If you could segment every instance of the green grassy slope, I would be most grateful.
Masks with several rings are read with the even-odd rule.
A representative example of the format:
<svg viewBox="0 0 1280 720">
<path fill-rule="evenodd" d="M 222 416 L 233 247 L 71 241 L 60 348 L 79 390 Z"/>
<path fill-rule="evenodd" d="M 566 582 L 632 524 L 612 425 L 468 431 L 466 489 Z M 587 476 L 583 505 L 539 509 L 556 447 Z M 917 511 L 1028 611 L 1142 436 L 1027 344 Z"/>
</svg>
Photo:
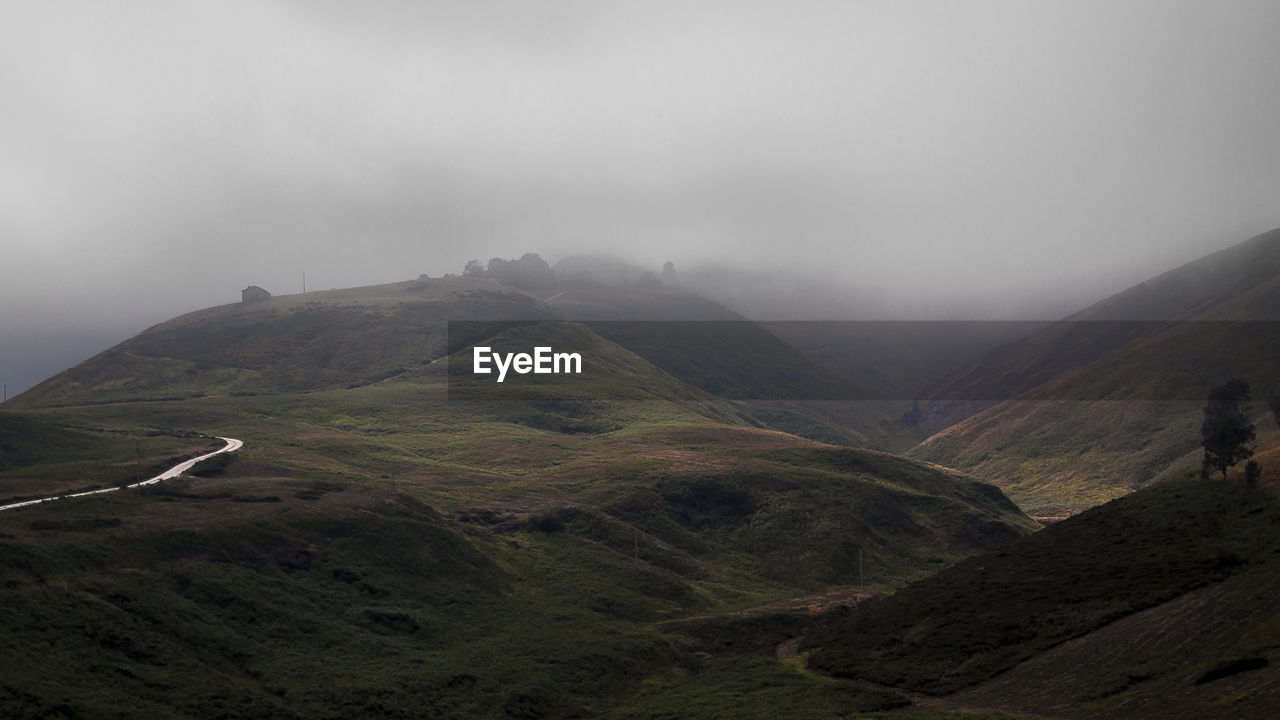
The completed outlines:
<svg viewBox="0 0 1280 720">
<path fill-rule="evenodd" d="M 184 459 L 206 452 L 213 446 L 221 447 L 224 443 L 180 425 L 162 425 L 111 427 L 86 422 L 78 416 L 54 413 L 34 413 L 18 410 L 0 410 L 0 505 L 42 497 L 132 483 L 155 476 Z"/>
<path fill-rule="evenodd" d="M 703 717 L 741 710 L 741 687 L 778 684 L 769 701 L 818 717 L 835 707 L 878 708 L 884 699 L 852 692 L 772 662 L 704 657 L 685 634 L 663 629 L 667 623 L 859 582 L 858 551 L 868 585 L 884 591 L 1031 530 L 1034 525 L 997 491 L 962 475 L 894 456 L 837 448 L 748 424 L 626 348 L 566 325 L 609 372 L 583 376 L 571 400 L 551 385 L 512 401 L 450 400 L 444 363 L 420 365 L 378 382 L 326 384 L 304 392 L 192 392 L 190 397 L 148 401 L 146 387 L 121 385 L 128 402 L 104 402 L 83 383 L 51 406 L 30 405 L 18 417 L 35 428 L 59 422 L 129 433 L 172 426 L 241 438 L 247 445 L 210 477 L 0 514 L 1 665 L 21 668 L 0 680 L 0 713 L 6 716 L 271 717 L 581 717 L 677 706 L 704 681 Z M 63 405 L 75 396 L 95 402 Z"/>
<path fill-rule="evenodd" d="M 628 689 L 646 674 L 671 665 L 676 654 L 666 641 L 635 620 L 678 605 L 689 591 L 654 570 L 610 562 L 592 547 L 576 547 L 539 536 L 517 540 L 467 535 L 406 494 L 328 485 L 316 496 L 301 482 L 295 491 L 273 484 L 269 494 L 220 499 L 195 487 L 164 488 L 101 502 L 91 511 L 66 505 L 26 517 L 3 538 L 3 654 L 7 671 L 0 685 L 0 712 L 6 717 L 213 717 L 419 717 L 425 712 L 468 717 L 563 716 L 583 713 L 602 696 Z M 215 516 L 174 525 L 155 517 L 157 503 L 168 514 Z M 77 517 L 116 517 L 116 525 L 89 526 Z M 591 590 L 612 592 L 613 614 Z"/>
<path fill-rule="evenodd" d="M 360 386 L 395 376 L 445 355 L 448 319 L 552 319 L 542 303 L 526 293 L 486 280 L 456 278 L 414 281 L 381 286 L 277 297 L 260 303 L 227 305 L 188 314 L 158 325 L 38 385 L 11 401 L 20 406 L 176 398 L 225 393 L 249 394 Z"/>
<path fill-rule="evenodd" d="M 1170 638 L 1153 646 L 1136 640 L 1128 650 L 1118 650 L 1098 641 L 1074 656 L 1074 665 L 1039 664 L 1041 676 L 1051 672 L 1074 674 L 1071 698 L 1057 697 L 1058 703 L 1075 709 L 1070 715 L 1092 716 L 1084 704 L 1124 692 L 1125 687 L 1113 686 L 1124 663 L 1147 668 L 1134 674 L 1133 684 L 1164 677 L 1175 670 L 1204 674 L 1238 654 L 1276 659 L 1280 611 L 1271 592 L 1256 596 L 1280 567 L 1280 504 L 1272 494 L 1233 483 L 1184 479 L 1162 482 L 1057 524 L 995 552 L 977 556 L 810 632 L 801 645 L 813 651 L 808 664 L 822 672 L 930 694 L 947 694 L 1004 676 L 1030 681 L 1031 671 L 1020 666 L 1074 638 L 1087 637 L 1143 610 L 1161 607 L 1200 588 L 1221 587 L 1235 607 L 1252 609 L 1233 640 L 1189 646 L 1176 640 L 1203 633 L 1214 615 L 1185 614 L 1159 631 Z M 982 694 L 985 701 L 1004 702 L 1029 689 L 1001 680 L 1003 690 Z M 1195 702 L 1211 703 L 1211 688 L 1204 684 Z M 1121 660 L 1094 663 L 1107 652 L 1123 654 Z M 1164 646 L 1181 648 L 1181 658 L 1161 654 Z M 1158 705 L 1159 692 L 1147 700 Z"/>
<path fill-rule="evenodd" d="M 865 392 L 817 365 L 772 334 L 723 307 L 692 294 L 663 288 L 605 287 L 557 292 L 546 302 L 526 292 L 482 278 L 444 278 L 278 297 L 260 303 L 227 305 L 188 314 L 156 326 L 79 365 L 40 384 L 13 400 L 16 407 L 80 404 L 147 399 L 176 399 L 215 394 L 241 395 L 356 387 L 421 370 L 447 354 L 448 321 L 596 321 L 591 328 L 683 382 L 716 397 L 813 399 L 862 396 Z M 538 344 L 547 344 L 552 328 L 533 332 Z"/>
<path fill-rule="evenodd" d="M 1117 718 L 1269 718 L 1280 699 L 1280 667 L 1275 654 L 1276 639 L 1280 636 L 1280 614 L 1274 589 L 1280 586 L 1280 569 L 1271 567 L 1243 573 L 1188 593 L 1171 602 L 1126 617 L 1099 630 L 1041 654 L 986 683 L 955 696 L 956 703 L 1005 707 L 1011 712 L 1038 712 L 1064 717 Z"/>
<path fill-rule="evenodd" d="M 6 717 L 46 713 L 93 716 L 127 706 L 126 717 L 282 716 L 286 717 L 417 716 L 423 709 L 469 717 L 566 717 L 665 702 L 682 677 L 722 677 L 720 660 L 702 660 L 682 637 L 654 629 L 654 623 L 751 604 L 858 578 L 853 546 L 866 546 L 868 580 L 889 587 L 1028 529 L 1004 499 L 983 486 L 905 461 L 807 444 L 777 433 L 725 427 L 648 408 L 648 416 L 596 439 L 615 446 L 594 449 L 582 433 L 556 433 L 484 417 L 450 418 L 470 440 L 442 447 L 428 417 L 413 431 L 365 425 L 357 407 L 378 405 L 383 420 L 415 410 L 358 389 L 347 405 L 330 398 L 278 396 L 290 417 L 252 415 L 265 397 L 187 400 L 192 407 L 217 403 L 241 409 L 223 421 L 248 425 L 250 443 L 221 474 L 112 496 L 19 511 L 0 517 L 4 641 L 0 661 L 21 670 L 6 675 L 0 697 Z M 738 680 L 789 678 L 793 694 L 826 708 L 849 694 L 769 663 Z M 723 714 L 739 696 L 703 700 Z M 105 419 L 123 407 L 97 406 L 85 410 Z M 499 449 L 528 442 L 515 463 Z M 157 402 L 143 411 L 160 415 L 180 410 Z M 668 455 L 648 464 L 630 459 L 644 453 Z"/>
</svg>

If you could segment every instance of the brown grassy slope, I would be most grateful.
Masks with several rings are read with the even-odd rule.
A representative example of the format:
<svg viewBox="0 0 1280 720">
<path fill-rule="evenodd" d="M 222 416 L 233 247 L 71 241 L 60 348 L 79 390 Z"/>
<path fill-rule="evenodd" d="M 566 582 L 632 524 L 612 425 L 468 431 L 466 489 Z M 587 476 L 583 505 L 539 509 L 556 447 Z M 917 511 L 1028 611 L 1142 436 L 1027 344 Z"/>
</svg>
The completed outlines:
<svg viewBox="0 0 1280 720">
<path fill-rule="evenodd" d="M 1280 318 L 1280 232 L 1272 232 L 1189 264 L 1127 290 L 1030 337 L 994 351 L 978 363 L 958 371 L 931 391 L 926 424 L 938 432 L 911 451 L 910 455 L 961 468 L 1007 489 L 1026 510 L 1050 513 L 1074 512 L 1123 493 L 1178 467 L 1199 443 L 1200 410 L 1210 388 L 1235 376 L 1247 380 L 1260 401 L 1280 391 L 1280 379 L 1271 370 L 1280 364 L 1280 324 L 1268 322 Z"/>
</svg>

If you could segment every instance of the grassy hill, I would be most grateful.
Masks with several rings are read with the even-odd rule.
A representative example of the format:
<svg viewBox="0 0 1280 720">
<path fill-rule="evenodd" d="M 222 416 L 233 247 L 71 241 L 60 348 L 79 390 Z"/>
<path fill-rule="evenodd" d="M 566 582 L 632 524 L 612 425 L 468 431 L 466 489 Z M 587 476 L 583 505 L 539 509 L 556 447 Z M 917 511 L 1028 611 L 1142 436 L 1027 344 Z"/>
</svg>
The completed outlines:
<svg viewBox="0 0 1280 720">
<path fill-rule="evenodd" d="M 1032 514 L 1065 515 L 1128 492 L 1155 477 L 1170 475 L 1195 464 L 1201 408 L 1210 388 L 1236 376 L 1249 382 L 1258 401 L 1280 392 L 1273 369 L 1280 361 L 1280 272 L 1280 232 L 1272 232 L 1161 275 L 1023 339 L 994 350 L 978 362 L 954 372 L 927 393 L 925 426 L 935 433 L 909 452 L 913 456 L 965 470 L 999 485 Z M 1259 402 L 1254 413 L 1263 422 L 1263 406 Z"/>
<path fill-rule="evenodd" d="M 226 305 L 184 315 L 154 327 L 12 399 L 15 406 L 97 403 L 125 400 L 186 398 L 210 394 L 254 394 L 356 387 L 421 370 L 448 353 L 448 322 L 520 321 L 531 322 L 587 321 L 595 333 L 622 345 L 673 376 L 714 396 L 787 400 L 862 396 L 868 393 L 815 364 L 791 346 L 740 315 L 696 295 L 663 287 L 604 286 L 556 291 L 545 299 L 488 278 L 427 279 L 377 286 L 276 297 L 259 303 Z"/>
<path fill-rule="evenodd" d="M 814 399 L 858 375 L 810 334 L 804 350 L 715 304 L 667 287 L 579 285 L 528 292 L 482 278 L 449 278 L 295 296 L 199 311 L 160 325 L 27 392 L 0 414 L 0 497 L 24 498 L 119 482 L 200 450 L 215 434 L 245 439 L 245 448 L 194 476 L 148 488 L 0 513 L 0 664 L 0 715 L 18 717 L 684 717 L 858 717 L 873 711 L 939 718 L 1051 712 L 1070 717 L 1265 707 L 1274 690 L 1276 606 L 1265 591 L 1278 572 L 1280 510 L 1267 492 L 1183 479 L 1153 486 L 1040 531 L 998 488 L 934 463 L 835 443 L 896 444 L 924 433 L 880 409 L 834 407 Z M 960 397 L 1015 390 L 1034 402 L 998 404 L 933 437 L 915 452 L 1000 479 L 1028 507 L 1073 509 L 1102 502 L 1188 460 L 1185 444 L 1195 442 L 1198 385 L 1227 371 L 1265 382 L 1249 363 L 1212 365 L 1201 346 L 1241 347 L 1229 323 L 1197 326 L 1079 323 L 1047 327 L 946 381 Z M 521 348 L 537 343 L 582 352 L 587 372 L 566 378 L 512 377 L 510 385 L 457 374 L 468 353 L 448 336 L 448 321 L 487 321 L 466 331 L 466 341 Z M 1195 311 L 1264 307 L 1270 281 L 1258 274 L 1253 284 L 1199 300 Z M 933 360 L 876 374 L 910 384 L 941 366 Z M 1176 619 L 1187 637 L 1116 645 Z M 894 353 L 930 346 L 909 332 Z M 1158 405 L 1189 391 L 1194 406 Z"/>
<path fill-rule="evenodd" d="M 1280 504 L 1271 493 L 1225 482 L 1189 478 L 1162 482 L 1054 525 L 995 552 L 971 558 L 885 598 L 861 605 L 847 617 L 825 623 L 808 633 L 800 647 L 810 651 L 809 666 L 831 675 L 930 695 L 951 695 L 955 704 L 1066 717 L 1262 717 L 1280 695 L 1280 673 L 1276 673 L 1280 612 L 1273 590 L 1280 567 Z"/>
<path fill-rule="evenodd" d="M 86 423 L 74 416 L 61 417 L 56 413 L 37 415 L 0 409 L 0 505 L 8 504 L 58 494 L 86 491 L 136 482 L 155 476 L 184 459 L 207 452 L 213 445 L 221 447 L 223 443 L 193 430 L 170 426 L 108 427 Z"/>
<path fill-rule="evenodd" d="M 91 403 L 143 399 L 176 399 L 208 394 L 250 394 L 361 386 L 394 376 L 443 356 L 447 347 L 447 320 L 459 317 L 475 319 L 552 319 L 552 315 L 531 294 L 487 280 L 457 278 L 415 281 L 363 288 L 276 297 L 260 303 L 225 305 L 184 315 L 153 327 L 67 371 L 39 384 L 11 401 L 18 406 Z"/>
<path fill-rule="evenodd" d="M 853 692 L 772 661 L 704 655 L 696 642 L 667 624 L 859 584 L 882 593 L 1035 528 L 998 490 L 961 474 L 902 457 L 838 447 L 750 424 L 736 409 L 581 324 L 558 323 L 556 341 L 580 343 L 602 372 L 575 378 L 573 388 L 533 383 L 511 398 L 460 399 L 450 392 L 446 337 L 422 329 L 465 306 L 481 318 L 550 317 L 543 300 L 481 279 L 411 283 L 213 309 L 168 322 L 33 390 L 4 414 L 6 452 L 19 459 L 0 481 L 33 494 L 67 480 L 59 463 L 113 461 L 150 430 L 160 430 L 150 454 L 206 442 L 178 431 L 241 438 L 246 447 L 200 476 L 138 490 L 0 513 L 0 664 L 15 669 L 0 680 L 0 714 L 9 717 L 422 717 L 574 717 L 679 712 L 689 717 L 758 716 L 786 707 L 800 716 L 820 717 L 892 705 L 881 694 Z M 113 442 L 76 445 L 82 427 Z M 775 687 L 767 705 L 740 690 Z M 686 712 L 689 692 L 701 695 L 697 715 Z"/>
<path fill-rule="evenodd" d="M 1011 504 L 989 486 L 895 457 L 825 446 L 775 432 L 720 424 L 662 402 L 591 408 L 621 427 L 604 432 L 555 431 L 480 408 L 448 410 L 438 390 L 395 380 L 366 388 L 301 394 L 101 405 L 77 409 L 102 424 L 193 416 L 248 440 L 223 473 L 110 496 L 25 509 L 0 516 L 5 666 L 23 668 L 0 683 L 5 716 L 94 715 L 128 706 L 136 717 L 232 715 L 414 717 L 425 707 L 467 717 L 565 717 L 670 701 L 667 694 L 694 676 L 723 677 L 725 666 L 653 625 L 859 581 L 857 550 L 864 549 L 867 583 L 887 589 L 1031 528 Z M 782 678 L 810 703 L 831 704 L 848 694 L 768 663 L 737 682 Z"/>
<path fill-rule="evenodd" d="M 1121 718 L 1149 717 L 1154 718 L 1269 717 L 1280 698 L 1280 679 L 1273 647 L 1279 627 L 1273 591 L 1280 581 L 1280 573 L 1270 568 L 1244 573 L 1185 594 L 1175 600 L 1129 616 L 1037 656 L 993 680 L 955 695 L 956 703 L 1005 707 L 1011 713 L 1034 711 L 1066 717 Z"/>
<path fill-rule="evenodd" d="M 780 429 L 824 442 L 902 451 L 919 442 L 921 434 L 898 423 L 902 403 L 847 402 L 874 394 L 846 372 L 833 372 L 767 330 L 720 305 L 691 293 L 664 287 L 590 285 L 532 293 L 485 278 L 451 277 L 276 297 L 260 303 L 226 305 L 191 313 L 158 325 L 10 400 L 12 407 L 176 399 L 228 394 L 237 396 L 359 387 L 396 377 L 420 375 L 449 352 L 449 321 L 583 322 L 599 335 L 625 347 L 662 371 L 703 393 L 705 412 L 761 427 Z M 544 339 L 557 330 L 542 328 Z"/>
</svg>

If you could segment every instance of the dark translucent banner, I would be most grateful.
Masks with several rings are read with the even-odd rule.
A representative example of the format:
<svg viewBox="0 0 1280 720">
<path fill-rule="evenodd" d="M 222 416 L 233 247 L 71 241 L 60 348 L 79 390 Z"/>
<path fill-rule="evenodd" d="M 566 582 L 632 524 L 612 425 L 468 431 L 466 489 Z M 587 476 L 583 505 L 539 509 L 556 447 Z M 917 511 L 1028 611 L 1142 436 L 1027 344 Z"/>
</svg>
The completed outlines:
<svg viewBox="0 0 1280 720">
<path fill-rule="evenodd" d="M 691 398 L 753 400 L 995 402 L 1015 398 L 1029 400 L 1203 400 L 1208 388 L 1237 376 L 1252 383 L 1258 399 L 1280 391 L 1280 322 L 868 322 L 598 321 L 576 322 L 515 321 L 449 322 L 449 393 L 451 399 L 630 398 L 678 395 Z"/>
</svg>

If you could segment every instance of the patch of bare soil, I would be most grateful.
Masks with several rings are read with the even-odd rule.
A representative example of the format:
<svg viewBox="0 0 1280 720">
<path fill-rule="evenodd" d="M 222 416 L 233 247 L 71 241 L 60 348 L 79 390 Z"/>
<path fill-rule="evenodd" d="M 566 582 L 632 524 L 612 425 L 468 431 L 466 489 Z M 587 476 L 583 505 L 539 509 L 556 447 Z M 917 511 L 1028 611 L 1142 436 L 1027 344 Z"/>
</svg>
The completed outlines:
<svg viewBox="0 0 1280 720">
<path fill-rule="evenodd" d="M 1034 515 L 1028 516 L 1033 520 L 1043 526 L 1047 526 L 1070 518 L 1073 515 L 1068 514 L 1064 515 Z"/>
<path fill-rule="evenodd" d="M 775 613 L 802 613 L 812 616 L 819 616 L 841 607 L 850 607 L 880 594 L 861 588 L 851 588 L 845 587 L 829 590 L 822 593 L 800 596 L 776 601 L 766 604 L 724 614 L 724 617 L 747 617 Z"/>
</svg>

